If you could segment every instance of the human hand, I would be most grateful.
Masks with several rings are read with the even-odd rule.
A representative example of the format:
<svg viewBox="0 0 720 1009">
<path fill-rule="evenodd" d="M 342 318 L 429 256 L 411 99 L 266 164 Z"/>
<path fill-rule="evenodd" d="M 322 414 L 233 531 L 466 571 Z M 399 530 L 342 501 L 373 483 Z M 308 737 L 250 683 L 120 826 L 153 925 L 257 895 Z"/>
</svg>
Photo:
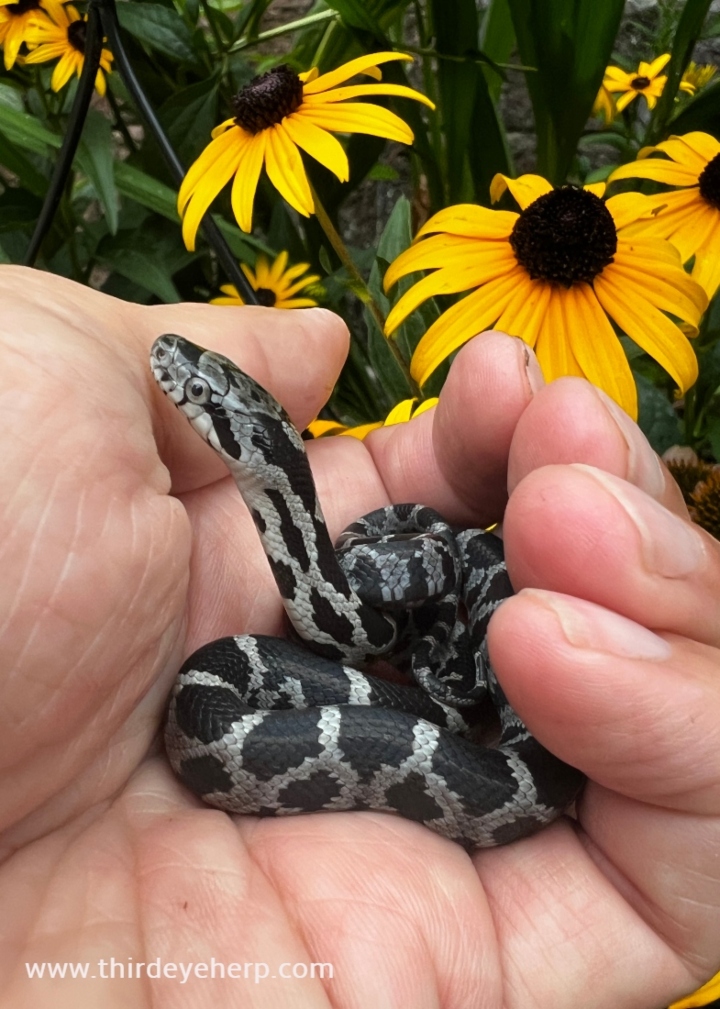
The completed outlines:
<svg viewBox="0 0 720 1009">
<path fill-rule="evenodd" d="M 491 624 L 491 651 L 506 693 L 541 741 L 594 778 L 579 806 L 579 828 L 566 819 L 527 841 L 469 856 L 417 824 L 370 812 L 265 820 L 228 817 L 197 802 L 174 780 L 156 740 L 169 687 L 183 656 L 213 637 L 245 631 L 278 633 L 283 613 L 251 521 L 222 465 L 165 401 L 150 375 L 146 354 L 155 335 L 172 330 L 229 355 L 275 392 L 301 427 L 315 414 L 331 389 L 347 348 L 342 323 L 327 313 L 124 304 L 46 274 L 3 267 L 2 471 L 4 595 L 0 674 L 3 679 L 0 810 L 5 861 L 1 870 L 4 998 L 8 1006 L 172 1005 L 393 1006 L 660 1006 L 700 983 L 714 970 L 720 889 L 716 859 L 719 769 L 716 757 L 717 669 L 717 545 L 698 531 L 704 562 L 697 572 L 647 575 L 637 531 L 617 501 L 618 486 L 646 524 L 658 513 L 669 526 L 651 534 L 653 556 L 670 543 L 670 559 L 684 558 L 679 497 L 636 434 L 624 435 L 596 392 L 579 380 L 560 381 L 532 396 L 520 342 L 488 334 L 462 349 L 438 408 L 408 424 L 376 431 L 365 443 L 343 438 L 310 443 L 309 451 L 332 535 L 364 511 L 392 501 L 423 500 L 457 523 L 486 524 L 502 512 L 508 467 L 513 494 L 505 518 L 506 548 L 514 584 L 539 589 L 505 603 Z M 251 964 L 248 978 L 169 978 L 28 980 L 26 962 L 108 963 Z M 254 966 L 332 963 L 334 980 L 258 978 Z M 603 610 L 605 606 L 662 633 L 640 635 L 657 657 L 635 659 L 629 624 Z M 576 644 L 567 644 L 557 617 L 558 593 L 568 593 Z M 601 637 L 577 639 L 589 614 L 601 614 Z"/>
</svg>

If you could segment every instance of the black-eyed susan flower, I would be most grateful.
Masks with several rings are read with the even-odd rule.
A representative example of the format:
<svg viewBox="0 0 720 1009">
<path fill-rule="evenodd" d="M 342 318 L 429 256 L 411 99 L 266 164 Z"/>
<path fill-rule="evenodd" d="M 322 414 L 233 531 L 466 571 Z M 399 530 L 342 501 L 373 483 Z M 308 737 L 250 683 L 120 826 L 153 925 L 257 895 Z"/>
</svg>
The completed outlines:
<svg viewBox="0 0 720 1009">
<path fill-rule="evenodd" d="M 55 10 L 63 5 L 59 0 L 19 0 L 15 3 L 10 0 L 0 0 L 0 44 L 4 52 L 4 65 L 7 70 L 11 69 L 17 59 L 20 48 L 26 40 L 27 32 L 40 20 L 47 20 L 46 11 Z"/>
<path fill-rule="evenodd" d="M 693 61 L 690 61 L 683 75 L 680 86 L 680 89 L 692 94 L 704 88 L 710 82 L 717 72 L 717 67 L 713 64 L 697 64 Z"/>
<path fill-rule="evenodd" d="M 87 17 L 82 17 L 74 6 L 68 3 L 64 6 L 56 4 L 52 9 L 48 8 L 52 20 L 46 18 L 36 22 L 33 28 L 29 29 L 26 38 L 27 43 L 35 47 L 26 58 L 26 63 L 40 63 L 59 58 L 52 75 L 51 84 L 53 91 L 59 91 L 70 79 L 74 73 L 79 77 L 83 68 L 87 25 Z M 104 73 L 110 72 L 110 64 L 113 58 L 110 51 L 103 48 L 101 52 L 100 64 L 94 85 L 101 96 L 105 94 L 106 84 Z"/>
<path fill-rule="evenodd" d="M 381 80 L 380 63 L 413 58 L 402 53 L 382 52 L 359 57 L 321 76 L 316 68 L 298 75 L 287 65 L 280 65 L 249 82 L 233 100 L 234 116 L 213 129 L 212 140 L 190 168 L 180 188 L 177 207 L 183 219 L 183 235 L 187 248 L 193 250 L 200 221 L 221 189 L 234 176 L 231 198 L 233 211 L 241 230 L 251 232 L 254 198 L 263 164 L 273 185 L 291 206 L 306 217 L 314 212 L 313 197 L 300 153 L 300 148 L 335 174 L 342 183 L 349 179 L 349 164 L 345 151 L 333 133 L 362 133 L 411 144 L 414 135 L 402 119 L 388 110 L 368 103 L 346 102 L 350 99 L 376 95 L 390 95 L 415 99 L 433 108 L 432 102 L 416 90 L 400 85 L 382 83 L 339 86 L 359 73 Z"/>
<path fill-rule="evenodd" d="M 288 253 L 283 250 L 271 264 L 265 255 L 259 255 L 254 271 L 245 264 L 239 264 L 253 289 L 257 292 L 259 303 L 266 307 L 274 307 L 280 309 L 290 309 L 316 306 L 317 302 L 309 297 L 295 297 L 295 295 L 318 282 L 321 278 L 316 275 L 308 275 L 309 263 L 299 263 L 287 269 Z M 210 304 L 237 306 L 245 304 L 234 285 L 224 285 L 220 288 L 224 296 L 211 299 Z"/>
<path fill-rule="evenodd" d="M 611 175 L 609 181 L 633 178 L 642 178 L 682 188 L 648 197 L 651 205 L 658 211 L 656 216 L 637 222 L 632 232 L 643 237 L 656 236 L 667 239 L 677 248 L 684 263 L 695 257 L 692 273 L 693 278 L 704 287 L 710 299 L 720 287 L 720 142 L 711 135 L 699 131 L 680 135 L 639 151 L 639 160 L 622 166 Z M 656 152 L 667 156 L 659 158 L 649 157 Z"/>
<path fill-rule="evenodd" d="M 400 402 L 389 412 L 384 421 L 371 422 L 366 424 L 349 427 L 334 421 L 318 419 L 311 422 L 307 429 L 313 438 L 341 435 L 353 437 L 361 441 L 372 431 L 382 427 L 405 423 L 437 405 L 438 397 L 432 397 L 418 403 L 417 399 L 407 399 Z"/>
<path fill-rule="evenodd" d="M 403 277 L 420 270 L 434 271 L 409 289 L 394 306 L 387 319 L 386 334 L 391 334 L 420 304 L 430 297 L 473 291 L 438 317 L 421 339 L 411 361 L 411 374 L 421 386 L 444 359 L 477 333 L 491 326 L 520 337 L 534 348 L 547 381 L 566 375 L 581 375 L 604 390 L 634 418 L 637 414 L 636 386 L 624 351 L 610 320 L 660 363 L 683 391 L 697 378 L 697 361 L 684 329 L 693 336 L 708 302 L 704 290 L 683 271 L 678 252 L 667 242 L 653 238 L 626 238 L 625 229 L 644 214 L 655 212 L 642 194 L 627 193 L 602 201 L 603 183 L 581 189 L 568 185 L 555 189 L 544 178 L 527 174 L 514 181 L 498 174 L 490 187 L 493 202 L 508 188 L 520 206 L 520 213 L 463 204 L 440 211 L 421 228 L 413 244 L 390 265 L 384 280 L 386 290 Z M 670 313 L 686 324 L 683 328 L 664 313 Z"/>
<path fill-rule="evenodd" d="M 641 61 L 636 72 L 628 72 L 617 66 L 607 66 L 605 73 L 603 85 L 610 93 L 622 93 L 616 102 L 617 111 L 621 112 L 639 95 L 644 96 L 649 109 L 653 109 L 662 93 L 668 76 L 658 76 L 670 60 L 670 54 L 663 54 L 655 59 L 652 63 Z"/>
</svg>

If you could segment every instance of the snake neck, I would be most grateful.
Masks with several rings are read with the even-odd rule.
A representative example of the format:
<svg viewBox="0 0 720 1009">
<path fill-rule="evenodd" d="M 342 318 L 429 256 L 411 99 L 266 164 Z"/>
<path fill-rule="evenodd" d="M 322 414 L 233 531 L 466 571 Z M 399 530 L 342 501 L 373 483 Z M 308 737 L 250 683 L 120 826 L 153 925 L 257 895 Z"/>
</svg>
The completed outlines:
<svg viewBox="0 0 720 1009">
<path fill-rule="evenodd" d="M 234 441 L 241 449 L 240 458 L 224 458 L 253 518 L 289 619 L 298 635 L 315 651 L 326 656 L 356 662 L 388 651 L 394 643 L 396 632 L 395 622 L 364 604 L 351 587 L 338 562 L 327 528 L 302 440 L 293 425 L 284 417 L 273 419 L 264 416 L 261 424 L 234 431 Z"/>
</svg>

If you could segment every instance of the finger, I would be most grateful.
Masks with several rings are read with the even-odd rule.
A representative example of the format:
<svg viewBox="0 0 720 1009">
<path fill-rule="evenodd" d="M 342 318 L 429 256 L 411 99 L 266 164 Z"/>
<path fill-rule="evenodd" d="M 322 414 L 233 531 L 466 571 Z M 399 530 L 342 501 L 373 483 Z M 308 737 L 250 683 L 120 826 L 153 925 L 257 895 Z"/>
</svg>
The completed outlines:
<svg viewBox="0 0 720 1009">
<path fill-rule="evenodd" d="M 497 332 L 487 332 L 473 339 L 458 354 L 449 372 L 436 409 L 420 416 L 409 423 L 380 429 L 372 433 L 365 442 L 381 476 L 390 500 L 394 502 L 418 501 L 433 507 L 451 521 L 489 524 L 499 518 L 507 498 L 507 459 L 515 427 L 537 388 L 542 387 L 543 379 L 535 357 L 522 341 Z"/>
<path fill-rule="evenodd" d="M 717 958 L 717 928 L 720 923 L 720 866 L 717 859 L 720 830 L 720 651 L 675 635 L 656 635 L 644 627 L 595 604 L 552 592 L 526 589 L 503 604 L 491 620 L 488 640 L 492 662 L 510 702 L 540 741 L 561 758 L 584 771 L 591 780 L 578 804 L 579 822 L 588 835 L 586 848 L 610 881 L 654 929 L 667 936 L 675 949 L 694 950 L 696 955 Z"/>
<path fill-rule="evenodd" d="M 227 471 L 215 454 L 182 419 L 154 383 L 147 358 L 151 344 L 157 336 L 167 332 L 176 333 L 228 357 L 270 391 L 287 410 L 297 427 L 302 430 L 315 417 L 330 395 L 346 357 L 348 344 L 348 329 L 339 317 L 325 309 L 279 310 L 248 306 L 235 308 L 204 305 L 185 304 L 145 307 L 139 305 L 136 311 L 139 353 L 144 355 L 149 402 L 153 411 L 155 432 L 163 460 L 170 470 L 175 493 L 196 488 L 221 477 Z"/>
<path fill-rule="evenodd" d="M 712 645 L 720 645 L 720 544 L 703 530 L 673 513 L 629 483 L 592 466 L 547 466 L 528 475 L 513 493 L 506 512 L 504 530 L 508 568 L 515 588 L 534 587 L 550 589 L 594 601 L 653 629 L 673 632 Z"/>
<path fill-rule="evenodd" d="M 603 392 L 581 378 L 569 377 L 557 380 L 539 391 L 518 421 L 511 448 L 508 470 L 508 484 L 510 493 L 528 473 L 543 466 L 559 463 L 584 463 L 597 467 L 631 482 L 679 514 L 687 516 L 687 510 L 677 485 L 639 428 L 623 410 Z"/>
</svg>

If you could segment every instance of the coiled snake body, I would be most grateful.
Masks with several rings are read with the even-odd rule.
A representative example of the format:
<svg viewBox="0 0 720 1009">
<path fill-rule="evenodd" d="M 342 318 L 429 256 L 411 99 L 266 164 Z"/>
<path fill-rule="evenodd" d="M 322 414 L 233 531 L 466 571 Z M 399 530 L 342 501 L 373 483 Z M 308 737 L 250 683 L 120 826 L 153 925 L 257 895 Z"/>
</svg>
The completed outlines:
<svg viewBox="0 0 720 1009">
<path fill-rule="evenodd" d="M 491 613 L 511 592 L 499 539 L 480 530 L 453 531 L 434 510 L 418 505 L 397 505 L 374 512 L 350 526 L 332 548 L 301 438 L 277 400 L 230 361 L 179 336 L 165 335 L 154 341 L 151 368 L 162 389 L 226 463 L 255 522 L 297 641 L 250 634 L 224 638 L 201 647 L 183 664 L 172 693 L 165 741 L 173 768 L 185 784 L 209 804 L 236 813 L 283 815 L 322 810 L 376 810 L 399 813 L 471 848 L 501 844 L 529 834 L 555 819 L 576 796 L 583 777 L 549 753 L 534 739 L 508 703 L 489 665 L 484 636 Z M 363 665 L 380 655 L 410 672 L 414 686 L 404 686 L 360 671 Z M 492 748 L 477 741 L 487 693 L 499 716 L 500 738 Z"/>
</svg>

